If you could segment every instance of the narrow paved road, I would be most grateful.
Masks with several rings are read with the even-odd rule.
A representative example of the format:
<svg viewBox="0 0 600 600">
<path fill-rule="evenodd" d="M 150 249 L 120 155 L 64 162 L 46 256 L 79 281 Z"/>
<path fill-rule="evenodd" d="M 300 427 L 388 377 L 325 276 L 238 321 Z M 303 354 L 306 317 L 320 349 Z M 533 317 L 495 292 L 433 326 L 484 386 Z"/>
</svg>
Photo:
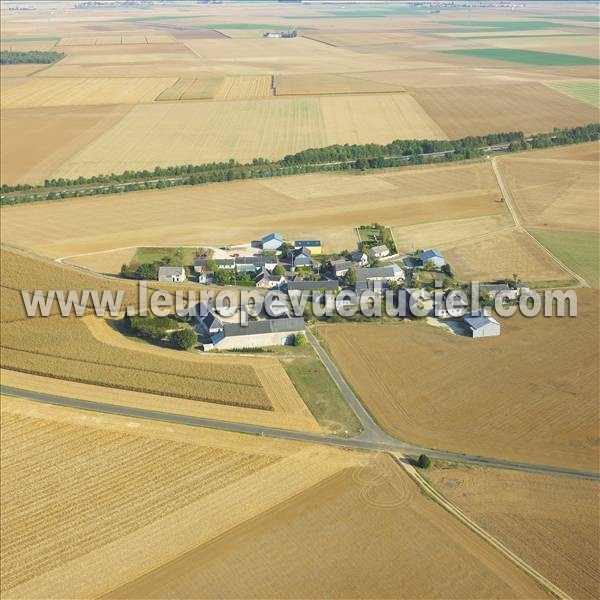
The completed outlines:
<svg viewBox="0 0 600 600">
<path fill-rule="evenodd" d="M 188 426 L 217 429 L 232 432 L 249 434 L 312 443 L 317 443 L 347 448 L 413 454 L 427 453 L 429 457 L 476 465 L 498 467 L 508 469 L 600 480 L 600 473 L 589 472 L 572 469 L 524 463 L 427 449 L 409 444 L 392 438 L 379 429 L 381 436 L 345 438 L 292 431 L 282 429 L 176 414 L 59 396 L 1 385 L 0 394 L 16 397 L 36 402 L 133 418 L 158 421 Z"/>
<path fill-rule="evenodd" d="M 515 230 L 526 235 L 561 267 L 566 272 L 578 282 L 581 287 L 590 287 L 587 281 L 581 276 L 570 268 L 559 259 L 545 246 L 530 233 L 523 225 L 521 219 L 517 206 L 510 194 L 509 190 L 503 179 L 497 165 L 497 157 L 492 157 L 491 162 L 492 168 L 505 203 L 514 222 Z"/>
</svg>

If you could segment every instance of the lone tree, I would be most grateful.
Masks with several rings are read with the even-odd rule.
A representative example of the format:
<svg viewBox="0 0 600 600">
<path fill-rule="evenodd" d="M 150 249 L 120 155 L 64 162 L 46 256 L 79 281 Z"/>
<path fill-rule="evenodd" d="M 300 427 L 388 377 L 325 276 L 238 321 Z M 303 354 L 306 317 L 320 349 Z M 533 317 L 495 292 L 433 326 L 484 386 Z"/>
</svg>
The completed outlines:
<svg viewBox="0 0 600 600">
<path fill-rule="evenodd" d="M 282 264 L 277 264 L 273 270 L 273 274 L 277 276 L 284 276 L 285 274 L 285 269 Z"/>
<path fill-rule="evenodd" d="M 417 463 L 420 468 L 422 469 L 426 469 L 430 467 L 431 462 L 430 458 L 426 455 L 425 454 L 421 454 L 418 459 Z"/>
<path fill-rule="evenodd" d="M 301 332 L 300 332 L 295 335 L 294 341 L 294 345 L 297 346 L 303 346 L 307 344 L 307 338 L 305 334 Z"/>
<path fill-rule="evenodd" d="M 170 338 L 172 344 L 175 347 L 182 350 L 187 350 L 193 347 L 197 342 L 197 337 L 195 332 L 191 328 L 187 328 L 179 329 L 171 333 Z"/>
</svg>

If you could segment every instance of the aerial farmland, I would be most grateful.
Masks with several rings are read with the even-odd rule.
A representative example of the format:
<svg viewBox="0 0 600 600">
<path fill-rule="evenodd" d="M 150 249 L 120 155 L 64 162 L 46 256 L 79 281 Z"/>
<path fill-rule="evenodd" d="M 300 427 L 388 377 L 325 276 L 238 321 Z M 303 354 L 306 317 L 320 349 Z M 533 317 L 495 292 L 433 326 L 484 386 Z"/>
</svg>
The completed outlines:
<svg viewBox="0 0 600 600">
<path fill-rule="evenodd" d="M 3 599 L 413 598 L 596 598 L 600 596 L 600 388 L 600 150 L 598 5 L 587 1 L 370 1 L 5 0 L 0 7 L 0 497 L 0 591 Z"/>
</svg>

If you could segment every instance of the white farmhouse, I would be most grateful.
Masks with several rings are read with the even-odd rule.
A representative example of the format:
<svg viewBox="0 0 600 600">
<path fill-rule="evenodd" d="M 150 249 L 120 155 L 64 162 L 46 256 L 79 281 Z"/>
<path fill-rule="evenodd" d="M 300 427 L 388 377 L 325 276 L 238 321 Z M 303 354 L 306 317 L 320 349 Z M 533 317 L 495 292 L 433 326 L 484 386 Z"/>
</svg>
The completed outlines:
<svg viewBox="0 0 600 600">
<path fill-rule="evenodd" d="M 186 275 L 184 267 L 160 266 L 158 273 L 158 282 L 168 282 L 170 283 L 175 282 L 184 282 L 186 279 Z"/>
</svg>

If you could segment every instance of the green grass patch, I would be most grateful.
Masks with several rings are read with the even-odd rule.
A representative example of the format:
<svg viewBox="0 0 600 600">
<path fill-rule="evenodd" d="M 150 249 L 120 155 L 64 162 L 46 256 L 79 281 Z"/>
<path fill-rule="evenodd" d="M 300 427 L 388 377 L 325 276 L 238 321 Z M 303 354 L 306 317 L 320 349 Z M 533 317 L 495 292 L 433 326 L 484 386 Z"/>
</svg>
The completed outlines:
<svg viewBox="0 0 600 600">
<path fill-rule="evenodd" d="M 229 30 L 259 30 L 263 29 L 276 30 L 286 30 L 288 29 L 284 26 L 272 24 L 256 23 L 219 23 L 205 24 L 204 23 L 197 25 L 193 25 L 192 28 L 197 29 L 206 29 Z"/>
<path fill-rule="evenodd" d="M 570 268 L 585 279 L 592 287 L 600 287 L 600 235 L 592 232 L 579 232 L 555 230 L 532 230 L 531 234 Z"/>
<path fill-rule="evenodd" d="M 558 20 L 565 21 L 571 21 L 594 22 L 600 22 L 600 15 L 583 15 L 579 16 L 545 16 L 541 18 L 548 19 Z"/>
<path fill-rule="evenodd" d="M 49 37 L 20 37 L 0 38 L 0 43 L 23 42 L 32 42 L 55 41 L 59 41 L 62 37 L 47 36 Z"/>
<path fill-rule="evenodd" d="M 596 80 L 590 80 L 576 81 L 570 80 L 568 81 L 556 81 L 546 82 L 546 85 L 559 92 L 600 108 L 600 81 Z"/>
<path fill-rule="evenodd" d="M 200 15 L 195 14 L 193 15 L 174 15 L 158 16 L 136 17 L 129 17 L 121 19 L 117 19 L 117 21 L 122 22 L 136 22 L 157 21 L 170 20 L 187 19 L 204 18 Z"/>
<path fill-rule="evenodd" d="M 463 49 L 440 51 L 445 54 L 451 54 L 493 60 L 526 64 L 538 66 L 572 66 L 595 65 L 600 64 L 599 60 L 592 58 L 583 56 L 562 54 L 529 50 L 502 48 L 484 48 L 482 49 Z"/>
<path fill-rule="evenodd" d="M 455 25 L 465 27 L 492 29 L 502 31 L 540 30 L 544 29 L 564 27 L 564 25 L 548 21 L 480 21 L 458 20 L 442 21 L 442 23 L 449 25 Z"/>
<path fill-rule="evenodd" d="M 316 355 L 311 346 L 298 348 L 298 356 L 282 358 L 282 363 L 295 388 L 319 423 L 329 429 L 331 433 L 345 437 L 357 435 L 361 432 L 360 423 L 325 368 Z"/>
<path fill-rule="evenodd" d="M 581 33 L 566 33 L 564 34 L 549 34 L 537 35 L 533 34 L 529 35 L 511 35 L 509 34 L 491 35 L 465 36 L 457 39 L 464 40 L 489 39 L 518 39 L 531 38 L 542 39 L 550 37 L 552 38 L 561 37 L 581 37 Z"/>
<path fill-rule="evenodd" d="M 168 256 L 170 264 L 174 266 L 187 265 L 192 265 L 197 256 L 197 254 L 202 248 L 177 248 L 163 247 L 159 248 L 149 247 L 139 247 L 132 260 L 132 263 L 144 264 L 162 261 Z"/>
</svg>

